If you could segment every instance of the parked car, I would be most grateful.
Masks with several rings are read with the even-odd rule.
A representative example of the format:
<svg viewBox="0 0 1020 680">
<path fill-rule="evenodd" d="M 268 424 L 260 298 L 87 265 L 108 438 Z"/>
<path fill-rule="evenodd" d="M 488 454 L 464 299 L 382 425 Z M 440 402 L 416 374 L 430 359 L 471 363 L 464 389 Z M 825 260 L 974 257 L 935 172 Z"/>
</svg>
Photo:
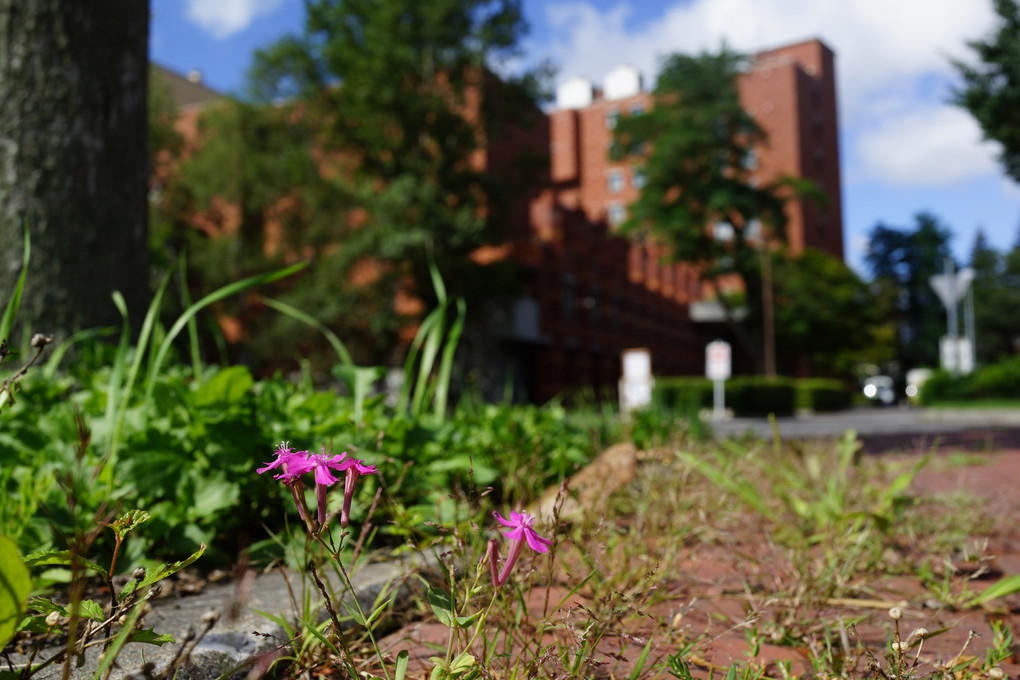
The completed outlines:
<svg viewBox="0 0 1020 680">
<path fill-rule="evenodd" d="M 875 375 L 865 379 L 863 385 L 863 393 L 866 398 L 885 406 L 893 405 L 896 401 L 893 377 L 882 375 Z"/>
</svg>

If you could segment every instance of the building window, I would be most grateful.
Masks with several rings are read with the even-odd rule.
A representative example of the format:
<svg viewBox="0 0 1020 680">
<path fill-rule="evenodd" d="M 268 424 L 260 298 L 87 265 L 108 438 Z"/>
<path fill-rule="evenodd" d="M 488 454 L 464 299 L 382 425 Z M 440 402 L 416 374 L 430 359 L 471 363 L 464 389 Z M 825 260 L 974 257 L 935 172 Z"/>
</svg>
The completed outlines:
<svg viewBox="0 0 1020 680">
<path fill-rule="evenodd" d="M 636 166 L 632 168 L 632 186 L 638 189 L 642 188 L 646 185 L 647 181 L 646 175 L 643 167 Z"/>
<path fill-rule="evenodd" d="M 759 165 L 757 149 L 751 148 L 746 151 L 742 160 L 742 165 L 744 169 L 752 171 L 758 169 Z"/>
<path fill-rule="evenodd" d="M 637 116 L 642 114 L 645 112 L 645 108 L 643 104 L 639 103 L 636 103 L 630 107 L 630 115 Z"/>
<path fill-rule="evenodd" d="M 624 189 L 625 181 L 624 172 L 620 169 L 613 169 L 608 171 L 607 176 L 607 186 L 609 193 L 619 193 Z"/>
<path fill-rule="evenodd" d="M 597 325 L 599 318 L 599 301 L 600 291 L 597 286 L 591 286 L 590 295 L 586 302 L 586 306 L 588 309 L 589 319 L 589 323 L 593 326 Z"/>
<path fill-rule="evenodd" d="M 606 128 L 611 130 L 615 128 L 621 112 L 617 109 L 611 109 L 606 112 L 605 119 Z"/>
<path fill-rule="evenodd" d="M 608 222 L 610 227 L 617 227 L 625 221 L 627 216 L 626 206 L 621 203 L 613 203 L 608 206 L 607 213 Z"/>
<path fill-rule="evenodd" d="M 574 320 L 575 301 L 576 280 L 571 276 L 564 276 L 562 282 L 562 315 L 565 320 Z"/>
</svg>

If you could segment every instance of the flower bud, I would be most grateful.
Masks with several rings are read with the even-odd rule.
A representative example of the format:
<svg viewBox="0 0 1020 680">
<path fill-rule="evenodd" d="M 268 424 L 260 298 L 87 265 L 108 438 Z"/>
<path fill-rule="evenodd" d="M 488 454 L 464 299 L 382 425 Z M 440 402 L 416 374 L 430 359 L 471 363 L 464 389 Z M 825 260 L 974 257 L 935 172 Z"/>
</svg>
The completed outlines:
<svg viewBox="0 0 1020 680">
<path fill-rule="evenodd" d="M 922 627 L 916 629 L 911 633 L 911 637 L 918 639 L 925 639 L 929 634 L 928 630 Z"/>
<path fill-rule="evenodd" d="M 128 619 L 127 615 L 121 615 L 118 619 L 117 621 L 119 625 L 123 626 L 127 624 Z"/>
<path fill-rule="evenodd" d="M 201 618 L 201 621 L 205 624 L 210 627 L 214 625 L 219 619 L 219 613 L 213 610 L 209 610 L 204 613 Z"/>
<path fill-rule="evenodd" d="M 895 641 L 891 643 L 891 648 L 893 652 L 900 652 L 905 650 L 907 646 L 903 642 Z"/>
<path fill-rule="evenodd" d="M 145 578 L 146 573 L 145 569 L 141 567 L 137 567 L 132 573 L 132 578 L 136 581 L 140 581 Z"/>
<path fill-rule="evenodd" d="M 47 627 L 53 628 L 57 626 L 60 622 L 61 617 L 58 611 L 52 611 L 46 616 L 45 620 Z"/>
<path fill-rule="evenodd" d="M 988 677 L 992 680 L 1003 680 L 1005 677 L 1005 673 L 1001 668 L 997 667 L 993 667 L 988 670 Z"/>
<path fill-rule="evenodd" d="M 903 615 L 902 609 L 899 607 L 892 607 L 888 612 L 890 618 L 897 621 L 901 619 Z"/>
</svg>

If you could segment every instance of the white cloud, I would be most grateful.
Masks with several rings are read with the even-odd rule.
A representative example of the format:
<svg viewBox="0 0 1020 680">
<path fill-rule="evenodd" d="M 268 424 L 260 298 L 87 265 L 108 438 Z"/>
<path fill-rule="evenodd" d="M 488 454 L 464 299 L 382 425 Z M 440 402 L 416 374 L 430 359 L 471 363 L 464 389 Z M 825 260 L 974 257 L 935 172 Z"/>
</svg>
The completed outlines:
<svg viewBox="0 0 1020 680">
<path fill-rule="evenodd" d="M 247 28 L 256 17 L 268 14 L 288 0 L 187 0 L 187 18 L 217 39 L 226 38 Z"/>
<path fill-rule="evenodd" d="M 983 142 L 980 128 L 971 116 L 963 110 L 947 106 L 931 106 L 884 119 L 876 125 L 859 133 L 856 145 L 857 155 L 871 176 L 895 185 L 946 185 L 967 178 L 997 171 L 996 158 L 999 146 L 990 142 Z"/>
<path fill-rule="evenodd" d="M 836 52 L 843 102 L 856 109 L 862 96 L 896 90 L 917 76 L 929 73 L 950 75 L 949 57 L 966 57 L 965 41 L 982 35 L 993 27 L 994 16 L 989 3 L 970 0 L 949 0 L 939 3 L 939 11 L 933 11 L 929 0 L 819 2 L 815 0 L 697 0 L 672 7 L 632 31 L 626 24 L 632 13 L 624 3 L 602 13 L 582 1 L 546 5 L 547 20 L 562 39 L 548 52 L 561 66 L 562 78 L 585 74 L 596 80 L 615 65 L 630 62 L 650 77 L 654 75 L 659 57 L 672 52 L 718 48 L 722 39 L 737 50 L 752 51 L 819 36 Z"/>
</svg>

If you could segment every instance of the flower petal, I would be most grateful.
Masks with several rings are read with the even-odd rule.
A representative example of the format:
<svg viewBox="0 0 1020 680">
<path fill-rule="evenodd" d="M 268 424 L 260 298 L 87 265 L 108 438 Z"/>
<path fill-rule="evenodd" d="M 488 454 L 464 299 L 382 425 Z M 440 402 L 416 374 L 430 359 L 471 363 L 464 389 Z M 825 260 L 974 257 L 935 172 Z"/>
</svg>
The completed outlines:
<svg viewBox="0 0 1020 680">
<path fill-rule="evenodd" d="M 542 553 L 547 552 L 553 541 L 540 536 L 533 530 L 529 528 L 527 529 L 523 529 L 524 536 L 529 546 L 530 547 L 537 552 Z"/>
<path fill-rule="evenodd" d="M 509 527 L 519 527 L 518 523 L 513 522 L 508 520 L 504 518 L 497 512 L 493 511 L 493 516 L 503 525 Z M 511 517 L 516 513 L 511 512 Z"/>
</svg>

